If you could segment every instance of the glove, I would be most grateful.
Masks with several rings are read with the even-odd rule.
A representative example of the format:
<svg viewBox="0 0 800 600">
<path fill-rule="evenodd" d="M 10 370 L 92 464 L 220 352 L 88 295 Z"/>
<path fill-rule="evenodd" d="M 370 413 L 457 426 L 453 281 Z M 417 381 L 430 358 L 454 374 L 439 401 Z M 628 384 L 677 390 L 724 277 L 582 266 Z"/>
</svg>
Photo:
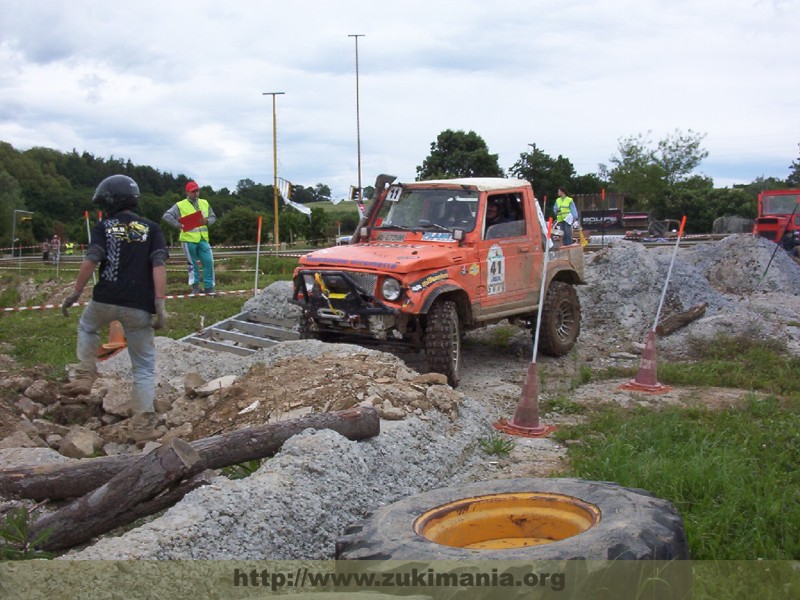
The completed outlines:
<svg viewBox="0 0 800 600">
<path fill-rule="evenodd" d="M 68 316 L 68 308 L 74 304 L 79 298 L 82 292 L 74 289 L 62 302 L 61 307 L 62 314 L 66 317 Z"/>
<path fill-rule="evenodd" d="M 158 330 L 162 329 L 166 324 L 168 314 L 167 313 L 165 305 L 165 298 L 155 299 L 155 304 L 156 312 L 154 316 L 152 321 L 152 325 L 153 329 Z"/>
</svg>

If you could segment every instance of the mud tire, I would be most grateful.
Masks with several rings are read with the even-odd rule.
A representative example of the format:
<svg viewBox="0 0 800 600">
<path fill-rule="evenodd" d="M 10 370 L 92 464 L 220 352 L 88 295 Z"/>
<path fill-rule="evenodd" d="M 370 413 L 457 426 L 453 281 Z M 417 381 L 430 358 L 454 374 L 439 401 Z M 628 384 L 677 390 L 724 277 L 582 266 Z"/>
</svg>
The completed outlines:
<svg viewBox="0 0 800 600">
<path fill-rule="evenodd" d="M 554 356 L 564 356 L 572 349 L 580 333 L 581 317 L 580 303 L 574 286 L 560 281 L 554 281 L 550 283 L 545 297 L 540 328 L 539 350 L 545 355 Z"/>
<path fill-rule="evenodd" d="M 359 524 L 352 525 L 336 543 L 335 558 L 350 560 L 500 560 L 519 561 L 542 560 L 652 560 L 665 561 L 690 559 L 689 550 L 682 520 L 671 503 L 653 496 L 644 490 L 624 487 L 614 483 L 562 478 L 522 478 L 481 482 L 434 490 L 404 499 L 381 508 Z M 573 537 L 546 544 L 520 548 L 480 550 L 439 545 L 415 533 L 413 529 L 414 521 L 425 512 L 440 505 L 471 497 L 514 492 L 536 492 L 555 493 L 574 497 L 597 506 L 601 513 L 600 523 Z"/>
<path fill-rule="evenodd" d="M 428 371 L 440 373 L 447 377 L 449 385 L 454 388 L 458 386 L 460 376 L 461 354 L 461 330 L 460 323 L 455 302 L 448 300 L 441 300 L 434 303 L 428 314 L 424 341 Z"/>
</svg>

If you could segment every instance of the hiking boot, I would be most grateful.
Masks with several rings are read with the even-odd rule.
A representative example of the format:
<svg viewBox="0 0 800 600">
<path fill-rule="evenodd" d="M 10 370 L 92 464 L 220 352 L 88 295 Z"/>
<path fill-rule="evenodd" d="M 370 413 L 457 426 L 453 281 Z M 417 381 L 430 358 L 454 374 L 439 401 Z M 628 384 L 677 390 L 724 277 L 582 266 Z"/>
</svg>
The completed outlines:
<svg viewBox="0 0 800 600">
<path fill-rule="evenodd" d="M 67 396 L 71 396 L 90 395 L 93 386 L 94 378 L 86 375 L 80 375 L 75 379 L 62 387 L 62 393 Z"/>
<path fill-rule="evenodd" d="M 216 294 L 215 288 L 211 287 L 213 288 L 206 288 L 204 293 L 209 296 L 215 296 Z"/>
<path fill-rule="evenodd" d="M 162 431 L 157 430 L 155 426 L 156 422 L 156 416 L 154 412 L 139 412 L 133 414 L 130 420 L 129 427 L 129 433 L 134 442 L 141 443 L 157 439 L 162 433 Z"/>
<path fill-rule="evenodd" d="M 200 290 L 199 286 L 193 286 L 192 289 L 192 294 L 196 295 L 200 294 Z"/>
</svg>

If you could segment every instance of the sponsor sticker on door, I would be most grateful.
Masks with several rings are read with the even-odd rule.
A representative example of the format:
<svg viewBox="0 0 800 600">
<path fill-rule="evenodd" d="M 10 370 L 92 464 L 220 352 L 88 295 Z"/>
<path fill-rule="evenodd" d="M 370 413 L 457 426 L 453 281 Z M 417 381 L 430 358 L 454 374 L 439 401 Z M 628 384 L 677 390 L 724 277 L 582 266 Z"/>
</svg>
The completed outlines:
<svg viewBox="0 0 800 600">
<path fill-rule="evenodd" d="M 505 259 L 501 245 L 492 245 L 488 251 L 487 260 L 487 291 L 488 295 L 500 294 L 505 292 Z"/>
</svg>

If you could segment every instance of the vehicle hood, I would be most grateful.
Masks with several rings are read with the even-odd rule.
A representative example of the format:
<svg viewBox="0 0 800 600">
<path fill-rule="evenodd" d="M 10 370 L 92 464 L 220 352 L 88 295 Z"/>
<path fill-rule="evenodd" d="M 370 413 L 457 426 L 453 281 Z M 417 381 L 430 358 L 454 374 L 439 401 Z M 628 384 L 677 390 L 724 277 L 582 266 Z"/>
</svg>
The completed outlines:
<svg viewBox="0 0 800 600">
<path fill-rule="evenodd" d="M 367 243 L 332 247 L 312 252 L 300 258 L 300 266 L 305 267 L 318 267 L 377 272 L 409 273 L 429 269 L 438 269 L 466 262 L 467 250 L 453 243 L 443 244 L 397 244 Z"/>
</svg>

